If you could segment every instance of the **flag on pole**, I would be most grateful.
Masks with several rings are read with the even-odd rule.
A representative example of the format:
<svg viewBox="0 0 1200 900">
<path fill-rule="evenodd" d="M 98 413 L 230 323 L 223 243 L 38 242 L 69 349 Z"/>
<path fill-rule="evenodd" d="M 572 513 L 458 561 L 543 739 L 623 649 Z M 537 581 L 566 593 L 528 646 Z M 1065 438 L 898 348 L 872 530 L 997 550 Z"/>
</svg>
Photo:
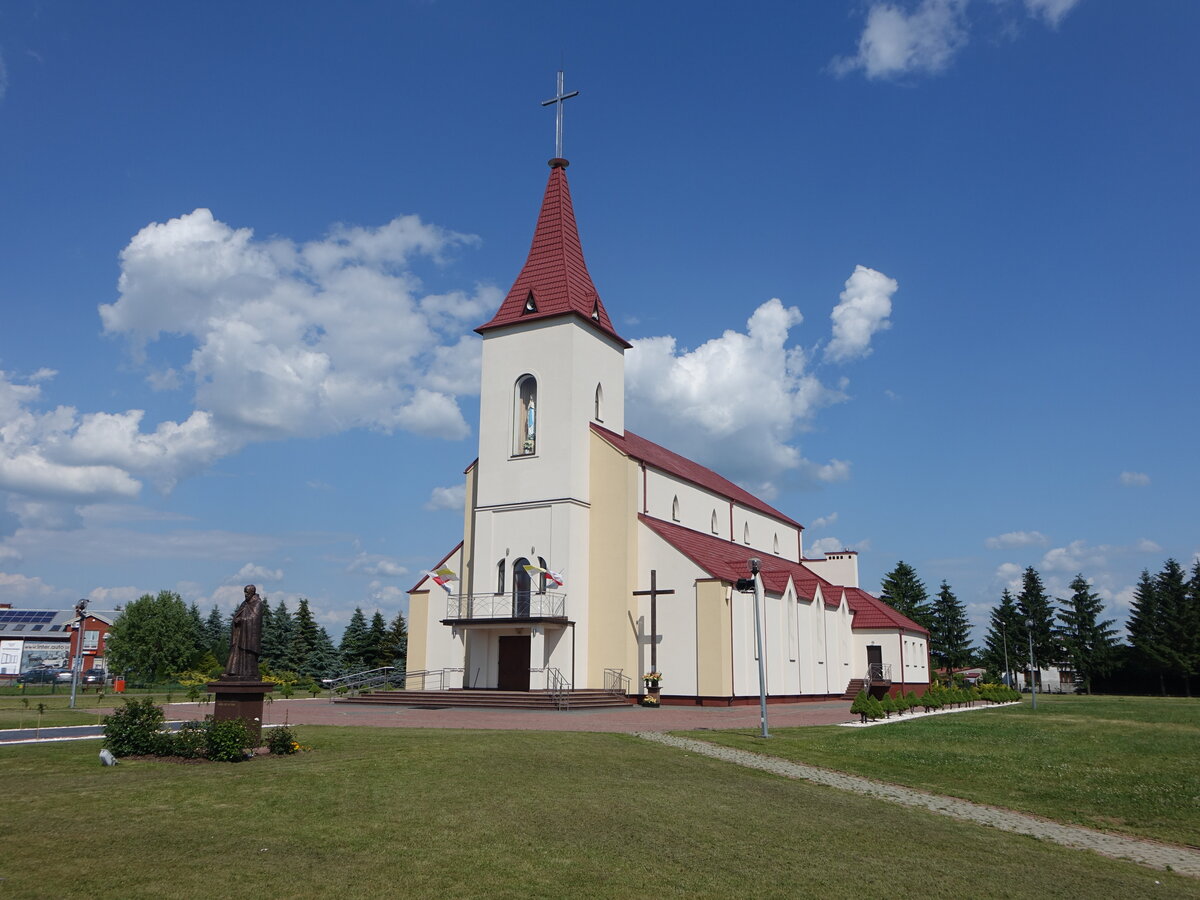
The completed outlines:
<svg viewBox="0 0 1200 900">
<path fill-rule="evenodd" d="M 547 581 L 555 588 L 562 587 L 565 582 L 564 576 L 560 573 L 550 570 L 546 570 Z"/>
<path fill-rule="evenodd" d="M 538 575 L 547 574 L 546 570 L 538 566 L 527 564 L 522 567 L 531 578 Z"/>
<path fill-rule="evenodd" d="M 452 570 L 444 566 L 436 571 L 427 571 L 426 573 L 435 583 L 449 594 L 452 592 L 450 584 L 457 580 L 457 575 Z"/>
</svg>

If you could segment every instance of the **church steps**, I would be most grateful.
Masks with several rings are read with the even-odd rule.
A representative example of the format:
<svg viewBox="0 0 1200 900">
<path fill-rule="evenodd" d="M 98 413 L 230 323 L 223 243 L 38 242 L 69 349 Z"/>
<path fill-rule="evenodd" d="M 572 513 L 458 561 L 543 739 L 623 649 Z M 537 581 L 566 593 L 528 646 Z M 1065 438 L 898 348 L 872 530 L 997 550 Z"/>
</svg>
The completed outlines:
<svg viewBox="0 0 1200 900">
<path fill-rule="evenodd" d="M 401 706 L 415 708 L 448 707 L 463 708 L 558 709 L 554 694 L 544 691 L 518 691 L 451 689 L 426 691 L 386 691 L 366 692 L 354 697 L 340 698 L 334 702 L 341 703 Z M 624 697 L 601 690 L 582 689 L 570 691 L 568 709 L 623 707 L 632 702 Z"/>
<path fill-rule="evenodd" d="M 848 700 L 853 700 L 859 692 L 866 689 L 866 683 L 865 679 L 856 679 L 849 680 L 846 690 L 841 699 Z"/>
</svg>

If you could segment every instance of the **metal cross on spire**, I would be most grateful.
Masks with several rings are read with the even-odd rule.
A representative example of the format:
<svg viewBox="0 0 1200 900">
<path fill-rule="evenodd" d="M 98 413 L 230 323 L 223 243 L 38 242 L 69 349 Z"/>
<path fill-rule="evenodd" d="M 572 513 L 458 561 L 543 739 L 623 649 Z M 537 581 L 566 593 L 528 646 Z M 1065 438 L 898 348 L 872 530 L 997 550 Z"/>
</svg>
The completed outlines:
<svg viewBox="0 0 1200 900">
<path fill-rule="evenodd" d="M 542 106 L 556 105 L 555 157 L 563 158 L 563 102 L 578 95 L 579 91 L 564 93 L 564 72 L 560 69 L 557 74 L 557 91 L 555 97 L 542 102 Z"/>
</svg>

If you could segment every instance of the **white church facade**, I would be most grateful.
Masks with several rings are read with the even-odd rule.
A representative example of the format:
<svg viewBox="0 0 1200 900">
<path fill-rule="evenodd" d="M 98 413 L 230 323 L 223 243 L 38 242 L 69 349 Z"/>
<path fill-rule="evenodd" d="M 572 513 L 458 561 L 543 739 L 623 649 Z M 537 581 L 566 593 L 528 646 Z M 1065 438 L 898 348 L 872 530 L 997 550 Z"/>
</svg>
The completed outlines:
<svg viewBox="0 0 1200 900">
<path fill-rule="evenodd" d="M 769 700 L 836 698 L 868 678 L 877 689 L 924 691 L 930 674 L 927 631 L 858 587 L 857 555 L 850 550 L 806 560 L 802 525 L 723 477 L 624 428 L 624 352 L 630 345 L 617 334 L 585 265 L 566 177 L 567 161 L 555 158 L 528 259 L 495 316 L 477 330 L 483 337 L 478 459 L 466 468 L 462 540 L 435 568 L 449 577 L 426 576 L 410 590 L 408 672 L 438 672 L 441 685 L 535 691 L 564 683 L 573 688 L 611 688 L 623 681 L 637 694 L 655 655 L 665 703 L 721 704 L 757 701 L 759 688 L 752 594 L 736 591 L 737 580 L 750 577 L 749 559 L 759 559 L 765 596 L 761 610 L 765 672 Z M 652 617 L 651 572 L 659 593 Z"/>
</svg>

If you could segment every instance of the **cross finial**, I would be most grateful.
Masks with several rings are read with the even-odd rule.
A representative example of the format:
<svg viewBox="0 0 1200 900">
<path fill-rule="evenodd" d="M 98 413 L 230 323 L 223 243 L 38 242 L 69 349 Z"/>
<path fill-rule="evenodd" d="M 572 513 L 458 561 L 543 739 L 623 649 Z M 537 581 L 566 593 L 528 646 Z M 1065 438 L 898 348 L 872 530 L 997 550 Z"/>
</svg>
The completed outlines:
<svg viewBox="0 0 1200 900">
<path fill-rule="evenodd" d="M 556 105 L 555 159 L 562 158 L 563 154 L 562 142 L 563 130 L 563 102 L 578 95 L 579 91 L 564 93 L 564 72 L 560 69 L 557 74 L 557 87 L 556 96 L 542 102 L 542 106 Z"/>
</svg>

